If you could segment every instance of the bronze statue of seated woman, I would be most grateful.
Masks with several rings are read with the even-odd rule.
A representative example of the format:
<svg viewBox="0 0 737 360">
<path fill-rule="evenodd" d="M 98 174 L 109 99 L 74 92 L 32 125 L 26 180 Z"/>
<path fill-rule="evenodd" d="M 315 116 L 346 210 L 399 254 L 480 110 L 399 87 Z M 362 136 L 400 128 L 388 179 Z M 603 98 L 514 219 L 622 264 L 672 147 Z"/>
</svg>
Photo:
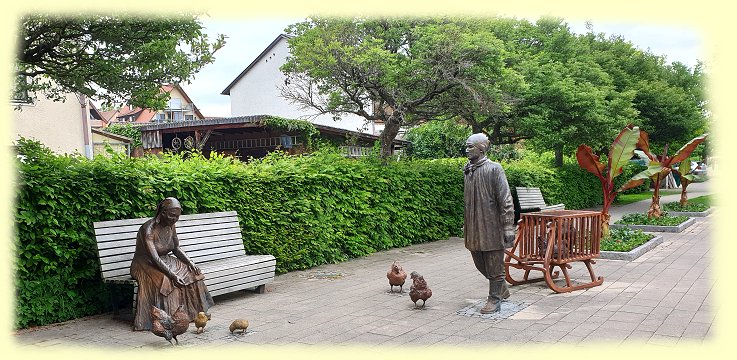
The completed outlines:
<svg viewBox="0 0 737 360">
<path fill-rule="evenodd" d="M 204 282 L 204 277 L 200 270 L 180 248 L 175 226 L 182 211 L 179 201 L 172 196 L 163 200 L 158 204 L 155 217 L 145 222 L 140 228 L 137 234 L 136 247 L 130 270 L 131 276 L 138 281 L 137 307 L 134 322 L 134 330 L 150 330 L 152 323 L 150 311 L 152 305 L 170 314 L 182 304 L 191 322 L 200 311 L 207 313 L 214 302 Z"/>
</svg>

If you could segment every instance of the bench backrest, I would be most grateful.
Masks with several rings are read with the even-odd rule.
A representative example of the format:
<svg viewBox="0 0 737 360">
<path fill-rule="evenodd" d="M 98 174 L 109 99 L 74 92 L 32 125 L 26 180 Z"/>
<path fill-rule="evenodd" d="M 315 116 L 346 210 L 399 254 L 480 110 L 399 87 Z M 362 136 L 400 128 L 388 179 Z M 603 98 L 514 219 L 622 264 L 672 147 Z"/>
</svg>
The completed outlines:
<svg viewBox="0 0 737 360">
<path fill-rule="evenodd" d="M 515 187 L 518 201 L 521 208 L 543 208 L 547 206 L 545 202 L 542 194 L 539 188 L 531 187 Z"/>
<path fill-rule="evenodd" d="M 225 212 L 185 215 L 181 215 L 176 225 L 176 229 L 181 248 L 195 264 L 221 259 L 245 255 L 244 247 L 236 211 Z M 94 222 L 94 228 L 101 268 L 101 277 L 105 279 L 129 275 L 129 270 L 135 249 L 137 233 L 141 225 L 151 218 L 121 220 Z"/>
</svg>

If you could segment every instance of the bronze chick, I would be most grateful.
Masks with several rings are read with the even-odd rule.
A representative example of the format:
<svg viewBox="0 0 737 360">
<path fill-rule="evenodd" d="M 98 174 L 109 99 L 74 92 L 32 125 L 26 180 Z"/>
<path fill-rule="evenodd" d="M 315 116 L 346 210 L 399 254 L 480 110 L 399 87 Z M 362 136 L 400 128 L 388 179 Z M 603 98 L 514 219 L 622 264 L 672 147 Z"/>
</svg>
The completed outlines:
<svg viewBox="0 0 737 360">
<path fill-rule="evenodd" d="M 417 308 L 416 302 L 421 299 L 423 302 L 421 307 L 424 308 L 425 307 L 425 303 L 432 295 L 431 289 L 427 287 L 427 284 L 422 275 L 414 271 L 410 273 L 410 277 L 413 281 L 409 292 L 410 298 L 415 304 L 415 308 Z"/>
<path fill-rule="evenodd" d="M 158 336 L 163 337 L 173 345 L 175 344 L 170 340 L 174 339 L 178 345 L 178 342 L 177 336 L 183 333 L 188 329 L 190 320 L 182 305 L 171 315 L 153 305 L 151 306 L 152 324 L 152 333 Z"/>
<path fill-rule="evenodd" d="M 194 322 L 197 329 L 197 333 L 202 333 L 204 330 L 205 325 L 207 324 L 208 318 L 205 312 L 199 312 L 197 316 L 195 317 Z"/>
<path fill-rule="evenodd" d="M 390 287 L 390 292 L 393 292 L 393 286 L 400 286 L 400 295 L 402 292 L 402 288 L 405 282 L 407 275 L 398 261 L 394 261 L 390 268 L 389 272 L 387 273 L 387 277 L 389 281 Z"/>
<path fill-rule="evenodd" d="M 233 321 L 229 327 L 230 332 L 233 333 L 237 330 L 241 330 L 241 334 L 245 334 L 249 324 L 248 320 L 244 319 L 237 319 Z"/>
</svg>

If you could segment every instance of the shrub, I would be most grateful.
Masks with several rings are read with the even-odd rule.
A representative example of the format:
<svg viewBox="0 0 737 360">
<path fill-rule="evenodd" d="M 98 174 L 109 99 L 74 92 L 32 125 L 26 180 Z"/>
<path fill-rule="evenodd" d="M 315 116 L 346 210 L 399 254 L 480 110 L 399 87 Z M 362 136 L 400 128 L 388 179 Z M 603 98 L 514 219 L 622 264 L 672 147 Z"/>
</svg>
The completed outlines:
<svg viewBox="0 0 737 360">
<path fill-rule="evenodd" d="M 465 142 L 472 132 L 469 126 L 458 124 L 455 120 L 432 121 L 410 129 L 406 132 L 405 139 L 412 142 L 407 152 L 410 156 L 420 159 L 430 159 L 460 157 L 464 156 Z"/>
</svg>

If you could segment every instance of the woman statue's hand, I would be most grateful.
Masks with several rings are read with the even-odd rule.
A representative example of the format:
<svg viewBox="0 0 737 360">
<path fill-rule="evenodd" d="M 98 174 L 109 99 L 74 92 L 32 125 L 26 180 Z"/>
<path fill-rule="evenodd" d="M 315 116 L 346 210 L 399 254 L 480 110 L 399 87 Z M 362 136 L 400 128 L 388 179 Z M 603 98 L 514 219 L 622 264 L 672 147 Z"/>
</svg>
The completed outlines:
<svg viewBox="0 0 737 360">
<path fill-rule="evenodd" d="M 194 273 L 197 274 L 201 274 L 201 272 L 200 268 L 193 263 L 191 263 L 188 265 L 188 269 Z"/>
<path fill-rule="evenodd" d="M 177 287 L 182 287 L 186 285 L 187 285 L 184 281 L 184 279 L 180 276 L 175 275 L 173 281 L 174 279 L 174 285 Z"/>
</svg>

